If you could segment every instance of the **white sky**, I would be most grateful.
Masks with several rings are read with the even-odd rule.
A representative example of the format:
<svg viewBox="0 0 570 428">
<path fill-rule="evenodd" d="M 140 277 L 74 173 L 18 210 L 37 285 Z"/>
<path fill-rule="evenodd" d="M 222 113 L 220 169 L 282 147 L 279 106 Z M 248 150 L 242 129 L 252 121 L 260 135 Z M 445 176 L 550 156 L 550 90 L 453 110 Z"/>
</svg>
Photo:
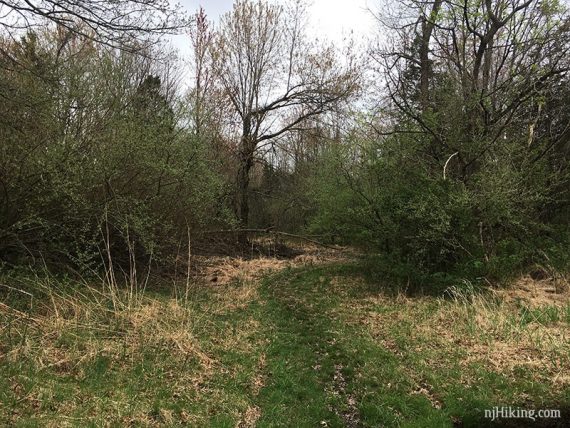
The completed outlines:
<svg viewBox="0 0 570 428">
<path fill-rule="evenodd" d="M 352 35 L 357 42 L 361 42 L 373 36 L 378 27 L 367 8 L 376 9 L 379 2 L 374 0 L 308 0 L 310 6 L 308 10 L 309 34 L 321 40 L 326 40 L 341 43 L 343 38 Z M 181 5 L 189 14 L 193 14 L 201 4 L 210 20 L 216 22 L 220 16 L 232 8 L 233 0 L 179 0 Z M 174 44 L 184 57 L 188 54 L 188 41 L 187 36 L 178 36 L 172 39 Z"/>
</svg>

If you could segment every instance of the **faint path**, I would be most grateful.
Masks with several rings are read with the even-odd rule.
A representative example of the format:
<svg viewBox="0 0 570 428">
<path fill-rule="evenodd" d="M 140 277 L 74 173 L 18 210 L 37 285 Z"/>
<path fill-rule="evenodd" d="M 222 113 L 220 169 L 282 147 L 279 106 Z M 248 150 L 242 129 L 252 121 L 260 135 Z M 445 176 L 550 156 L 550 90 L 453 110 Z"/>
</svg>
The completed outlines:
<svg viewBox="0 0 570 428">
<path fill-rule="evenodd" d="M 360 423 L 357 401 L 351 392 L 351 377 L 354 371 L 346 369 L 353 364 L 351 352 L 344 348 L 342 322 L 330 316 L 329 311 L 335 304 L 335 297 L 326 291 L 330 282 L 319 268 L 309 270 L 285 272 L 268 277 L 263 281 L 260 293 L 266 301 L 265 322 L 270 343 L 267 353 L 267 375 L 264 388 L 260 389 L 258 403 L 262 413 L 257 426 L 274 426 L 275 421 L 294 421 L 296 426 L 320 426 L 357 427 Z"/>
<path fill-rule="evenodd" d="M 194 270 L 211 287 L 219 288 L 222 295 L 225 286 L 232 287 L 231 298 L 225 303 L 229 307 L 247 311 L 252 304 L 257 307 L 255 317 L 260 326 L 260 331 L 267 346 L 259 351 L 258 374 L 251 379 L 251 402 L 238 424 L 239 427 L 289 426 L 311 426 L 358 427 L 360 420 L 357 403 L 350 390 L 350 375 L 346 367 L 350 365 L 350 357 L 342 347 L 338 332 L 330 328 L 336 321 L 331 319 L 328 313 L 331 295 L 327 295 L 326 289 L 329 285 L 329 278 L 320 267 L 335 264 L 342 264 L 354 259 L 355 255 L 351 249 L 334 250 L 313 245 L 304 245 L 292 252 L 296 256 L 289 258 L 266 257 L 248 258 L 224 257 L 194 257 Z"/>
</svg>

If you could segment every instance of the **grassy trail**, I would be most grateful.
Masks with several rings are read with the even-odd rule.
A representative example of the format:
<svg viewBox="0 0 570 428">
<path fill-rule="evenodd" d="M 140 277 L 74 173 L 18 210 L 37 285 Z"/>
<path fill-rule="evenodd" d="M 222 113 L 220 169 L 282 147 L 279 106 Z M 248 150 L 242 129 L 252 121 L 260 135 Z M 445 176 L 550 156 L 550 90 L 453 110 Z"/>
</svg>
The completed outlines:
<svg viewBox="0 0 570 428">
<path fill-rule="evenodd" d="M 367 426 L 374 427 L 418 427 L 487 426 L 491 422 L 484 419 L 484 409 L 499 405 L 515 404 L 532 409 L 540 396 L 544 400 L 542 406 L 547 406 L 549 393 L 546 385 L 536 384 L 532 376 L 510 383 L 503 377 L 477 364 L 469 368 L 478 379 L 473 385 L 463 382 L 461 353 L 448 349 L 433 349 L 423 354 L 415 352 L 414 340 L 408 320 L 390 326 L 381 337 L 371 335 L 369 330 L 354 320 L 355 313 L 363 311 L 362 299 L 368 290 L 334 283 L 339 277 L 349 282 L 356 272 L 350 267 L 337 266 L 282 273 L 267 278 L 260 287 L 266 303 L 261 313 L 268 328 L 265 332 L 270 341 L 267 351 L 267 381 L 256 400 L 261 416 L 256 426 L 343 427 Z M 562 420 L 529 421 L 518 419 L 491 426 L 566 426 Z M 398 310 L 393 298 L 384 305 L 372 305 L 373 312 L 389 314 Z M 418 320 L 437 310 L 429 305 L 416 307 L 413 315 Z M 423 358 L 434 361 L 443 356 L 445 351 L 446 365 L 435 368 L 426 364 Z M 518 401 L 518 395 L 527 395 L 527 403 Z M 382 344 L 396 342 L 395 349 Z M 356 300 L 360 304 L 351 307 Z"/>
<path fill-rule="evenodd" d="M 216 268 L 218 283 L 193 287 L 188 300 L 181 300 L 170 286 L 146 292 L 137 304 L 115 310 L 105 295 L 95 289 L 88 295 L 84 285 L 51 281 L 45 288 L 48 298 L 29 315 L 4 304 L 0 310 L 0 426 L 35 427 L 135 426 L 140 427 L 455 427 L 562 427 L 569 426 L 570 374 L 570 304 L 535 308 L 486 296 L 456 294 L 454 298 L 424 295 L 412 296 L 379 284 L 377 278 L 368 278 L 357 263 L 336 261 L 308 267 L 261 259 L 224 262 L 224 268 Z M 563 419 L 524 420 L 515 419 L 491 426 L 483 411 L 496 406 L 511 406 L 529 409 L 562 409 Z M 253 274 L 257 265 L 265 274 Z"/>
<path fill-rule="evenodd" d="M 286 421 L 295 421 L 296 426 L 310 427 L 321 426 L 337 427 L 406 425 L 406 419 L 410 422 L 409 426 L 416 426 L 419 417 L 426 426 L 452 426 L 446 416 L 435 411 L 426 398 L 405 394 L 407 388 L 411 387 L 393 355 L 388 351 L 378 347 L 368 340 L 356 326 L 348 324 L 336 310 L 341 302 L 342 296 L 331 289 L 330 272 L 321 268 L 290 275 L 283 273 L 265 280 L 262 289 L 267 301 L 264 315 L 270 318 L 271 329 L 267 332 L 272 339 L 267 353 L 269 378 L 266 386 L 260 391 L 259 402 L 262 415 L 258 426 L 287 426 Z"/>
<path fill-rule="evenodd" d="M 269 377 L 267 385 L 262 389 L 259 399 L 262 411 L 262 416 L 259 422 L 259 426 L 271 426 L 278 425 L 278 421 L 295 421 L 301 426 L 329 426 L 356 425 L 359 417 L 351 391 L 347 388 L 352 374 L 347 363 L 354 357 L 354 351 L 346 350 L 341 342 L 343 332 L 327 316 L 327 310 L 331 303 L 329 299 L 319 298 L 320 277 L 312 275 L 307 281 L 306 275 L 295 274 L 290 277 L 282 274 L 265 280 L 262 291 L 268 302 L 263 314 L 270 319 L 267 335 L 272 338 L 267 351 Z"/>
</svg>

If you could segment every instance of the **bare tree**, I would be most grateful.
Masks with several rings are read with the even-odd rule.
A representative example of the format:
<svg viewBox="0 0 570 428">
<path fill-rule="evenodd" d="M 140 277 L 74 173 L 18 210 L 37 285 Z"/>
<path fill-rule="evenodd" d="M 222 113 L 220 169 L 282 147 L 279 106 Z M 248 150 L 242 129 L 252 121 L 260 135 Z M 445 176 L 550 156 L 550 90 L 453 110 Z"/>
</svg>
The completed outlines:
<svg viewBox="0 0 570 428">
<path fill-rule="evenodd" d="M 377 57 L 382 64 L 390 98 L 399 113 L 403 114 L 419 127 L 419 131 L 429 136 L 428 154 L 441 169 L 452 154 L 456 154 L 452 162 L 459 178 L 466 180 L 476 171 L 480 159 L 493 150 L 501 139 L 515 139 L 515 134 L 527 132 L 530 136 L 519 140 L 533 140 L 534 130 L 541 111 L 540 102 L 546 92 L 555 86 L 569 70 L 565 59 L 570 54 L 568 12 L 563 5 L 556 3 L 544 3 L 537 0 L 487 0 L 467 1 L 412 0 L 402 4 L 392 19 L 381 18 L 383 23 L 387 23 L 395 36 L 392 45 L 380 51 Z M 455 120 L 456 124 L 451 128 L 444 122 Z"/>
<path fill-rule="evenodd" d="M 62 28 L 96 41 L 113 47 L 132 48 L 140 41 L 141 34 L 167 34 L 179 31 L 186 24 L 185 20 L 178 12 L 176 7 L 170 4 L 168 0 L 0 0 L 0 28 L 12 33 L 21 30 L 27 30 L 51 22 Z"/>
<path fill-rule="evenodd" d="M 303 36 L 304 4 L 300 1 L 294 1 L 288 9 L 260 0 L 236 0 L 233 10 L 223 17 L 215 36 L 212 52 L 214 60 L 217 82 L 223 90 L 223 96 L 231 105 L 238 140 L 238 169 L 236 183 L 236 213 L 242 226 L 247 227 L 249 215 L 248 199 L 250 174 L 257 151 L 288 132 L 302 128 L 305 121 L 328 111 L 341 101 L 345 100 L 356 90 L 358 82 L 355 64 L 349 58 L 341 67 L 337 62 L 334 50 L 330 48 L 321 48 L 308 44 Z"/>
<path fill-rule="evenodd" d="M 198 136 L 202 136 L 205 121 L 207 116 L 206 108 L 212 87 L 213 71 L 211 65 L 211 58 L 208 54 L 212 44 L 213 32 L 211 25 L 203 8 L 200 7 L 194 16 L 194 21 L 189 32 L 193 57 L 194 84 L 191 95 L 192 101 L 192 116 L 194 124 L 194 130 Z"/>
</svg>

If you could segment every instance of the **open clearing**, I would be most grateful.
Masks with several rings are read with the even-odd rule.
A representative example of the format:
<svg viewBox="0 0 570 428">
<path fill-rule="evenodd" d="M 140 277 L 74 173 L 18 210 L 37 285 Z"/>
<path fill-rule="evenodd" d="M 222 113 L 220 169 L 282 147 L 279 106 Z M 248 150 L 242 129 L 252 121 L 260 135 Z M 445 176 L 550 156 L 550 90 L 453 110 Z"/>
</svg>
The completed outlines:
<svg viewBox="0 0 570 428">
<path fill-rule="evenodd" d="M 563 419 L 530 421 L 512 420 L 503 426 L 565 426 L 570 405 L 570 309 L 567 290 L 547 282 L 527 279 L 504 292 L 477 292 L 464 284 L 440 294 L 412 293 L 387 287 L 379 278 L 371 277 L 357 260 L 314 249 L 291 260 L 211 258 L 189 287 L 167 284 L 149 289 L 133 300 L 111 299 L 105 290 L 65 281 L 34 279 L 36 287 L 44 287 L 47 298 L 27 304 L 20 291 L 8 292 L 0 307 L 0 426 L 183 426 L 246 427 L 293 426 L 306 427 L 407 426 L 412 427 L 487 426 L 483 410 L 498 406 L 562 410 Z"/>
</svg>

